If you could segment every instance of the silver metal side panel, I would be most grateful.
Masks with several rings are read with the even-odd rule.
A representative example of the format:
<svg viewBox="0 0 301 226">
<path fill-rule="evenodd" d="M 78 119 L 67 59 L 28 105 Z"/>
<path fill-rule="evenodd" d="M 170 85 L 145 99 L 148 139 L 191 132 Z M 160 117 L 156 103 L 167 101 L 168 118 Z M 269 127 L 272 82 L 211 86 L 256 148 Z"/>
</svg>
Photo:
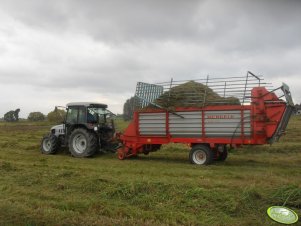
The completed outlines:
<svg viewBox="0 0 301 226">
<path fill-rule="evenodd" d="M 169 115 L 169 129 L 171 136 L 176 137 L 200 137 L 202 134 L 202 112 L 200 111 L 195 111 L 193 112 L 175 112 L 179 115 L 183 116 L 183 118 L 180 117 L 171 113 Z"/>
<path fill-rule="evenodd" d="M 230 110 L 228 111 L 205 111 L 205 137 L 236 137 L 241 136 L 241 110 Z M 169 132 L 172 137 L 202 137 L 202 111 L 194 111 L 192 112 L 175 112 L 179 115 L 169 113 Z M 158 136 L 166 136 L 166 113 L 139 113 L 139 131 L 141 135 Z M 250 116 L 251 114 L 250 110 L 244 110 L 244 135 L 248 137 L 252 135 L 251 120 Z M 182 117 L 177 116 L 181 115 Z"/>
<path fill-rule="evenodd" d="M 205 111 L 205 131 L 206 137 L 236 137 L 241 136 L 241 111 L 237 110 L 232 110 L 234 111 L 229 110 L 231 111 Z M 250 116 L 251 114 L 250 110 L 245 110 L 244 113 L 243 117 L 244 133 L 245 136 L 251 136 L 252 129 L 251 128 L 251 120 Z"/>
<path fill-rule="evenodd" d="M 139 116 L 139 131 L 140 135 L 159 136 L 165 136 L 166 134 L 166 113 L 140 113 Z"/>
</svg>

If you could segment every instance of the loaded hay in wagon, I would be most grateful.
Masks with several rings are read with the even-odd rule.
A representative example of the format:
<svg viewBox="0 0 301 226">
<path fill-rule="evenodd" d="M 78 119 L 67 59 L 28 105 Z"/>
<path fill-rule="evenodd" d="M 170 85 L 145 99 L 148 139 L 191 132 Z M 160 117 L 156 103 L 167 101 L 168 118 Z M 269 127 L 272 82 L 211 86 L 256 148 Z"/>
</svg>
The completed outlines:
<svg viewBox="0 0 301 226">
<path fill-rule="evenodd" d="M 229 77 L 225 79 L 217 78 L 209 78 L 192 81 L 174 81 L 157 84 L 138 83 L 136 89 L 137 109 L 134 113 L 133 120 L 123 134 L 119 135 L 122 145 L 118 152 L 119 159 L 123 159 L 143 153 L 147 153 L 158 150 L 162 144 L 175 143 L 181 143 L 188 144 L 191 148 L 189 158 L 191 163 L 202 165 L 210 164 L 215 160 L 226 160 L 228 147 L 234 147 L 245 145 L 271 144 L 279 139 L 284 132 L 295 107 L 288 86 L 284 84 L 277 89 L 269 90 L 270 84 L 263 82 L 263 77 L 248 72 L 246 76 Z"/>
<path fill-rule="evenodd" d="M 240 105 L 239 99 L 234 97 L 225 97 L 221 96 L 206 85 L 195 81 L 189 81 L 179 85 L 171 88 L 171 89 L 165 92 L 154 101 L 154 103 L 164 108 L 170 109 L 178 107 L 200 107 L 212 105 L 220 105 L 224 104 L 229 105 L 233 104 L 234 105 Z"/>
</svg>

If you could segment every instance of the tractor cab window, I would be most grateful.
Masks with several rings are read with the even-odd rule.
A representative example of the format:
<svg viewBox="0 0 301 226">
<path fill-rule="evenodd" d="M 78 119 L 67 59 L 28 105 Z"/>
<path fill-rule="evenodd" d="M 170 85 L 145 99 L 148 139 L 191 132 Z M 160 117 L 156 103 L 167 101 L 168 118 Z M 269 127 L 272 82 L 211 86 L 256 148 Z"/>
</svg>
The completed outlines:
<svg viewBox="0 0 301 226">
<path fill-rule="evenodd" d="M 79 107 L 78 110 L 79 110 L 78 113 L 78 123 L 81 124 L 86 123 L 86 108 L 84 107 Z"/>
<path fill-rule="evenodd" d="M 87 115 L 87 119 L 88 123 L 105 123 L 106 121 L 106 114 L 109 112 L 104 108 L 98 108 L 90 107 L 89 109 L 88 107 Z"/>
<path fill-rule="evenodd" d="M 66 121 L 66 123 L 72 124 L 76 124 L 77 122 L 77 118 L 79 109 L 77 108 L 68 108 L 67 116 Z"/>
<path fill-rule="evenodd" d="M 87 122 L 90 123 L 97 123 L 97 114 L 89 108 L 87 112 Z"/>
</svg>

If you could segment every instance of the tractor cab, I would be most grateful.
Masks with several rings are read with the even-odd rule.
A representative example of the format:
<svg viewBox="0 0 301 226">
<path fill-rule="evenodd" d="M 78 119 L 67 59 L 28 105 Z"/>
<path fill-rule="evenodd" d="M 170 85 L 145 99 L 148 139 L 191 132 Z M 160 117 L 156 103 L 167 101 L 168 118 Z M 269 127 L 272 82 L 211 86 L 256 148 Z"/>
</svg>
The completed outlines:
<svg viewBox="0 0 301 226">
<path fill-rule="evenodd" d="M 107 105 L 105 104 L 89 102 L 74 102 L 67 104 L 67 113 L 63 124 L 54 126 L 51 128 L 51 132 L 43 138 L 41 145 L 41 151 L 45 154 L 52 154 L 56 153 L 60 146 L 68 146 L 72 155 L 76 157 L 89 157 L 99 150 L 111 149 L 115 132 L 115 128 L 113 118 L 114 114 L 107 109 Z"/>
<path fill-rule="evenodd" d="M 66 133 L 72 132 L 74 127 L 83 126 L 88 129 L 92 129 L 96 131 L 103 129 L 110 129 L 114 130 L 114 124 L 111 118 L 113 114 L 107 109 L 107 105 L 105 104 L 85 102 L 75 102 L 67 104 L 67 112 L 65 122 L 66 129 Z"/>
</svg>

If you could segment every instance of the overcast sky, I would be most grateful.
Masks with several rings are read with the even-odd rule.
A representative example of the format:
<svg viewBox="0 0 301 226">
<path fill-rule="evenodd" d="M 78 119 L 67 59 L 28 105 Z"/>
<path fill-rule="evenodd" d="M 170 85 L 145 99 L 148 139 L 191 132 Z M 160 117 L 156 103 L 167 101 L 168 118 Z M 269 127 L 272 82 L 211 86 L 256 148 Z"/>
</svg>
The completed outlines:
<svg viewBox="0 0 301 226">
<path fill-rule="evenodd" d="M 49 1 L 33 0 L 0 0 L 0 93 L 1 99 L 0 118 L 5 112 L 21 107 L 20 117 L 27 117 L 29 112 L 40 111 L 46 114 L 53 109 L 55 105 L 62 105 L 74 101 L 94 101 L 106 103 L 113 112 L 121 114 L 124 101 L 133 95 L 137 81 L 152 82 L 168 81 L 172 77 L 176 79 L 191 79 L 202 78 L 207 75 L 219 77 L 224 76 L 245 75 L 248 70 L 265 76 L 265 80 L 276 86 L 284 82 L 290 86 L 295 102 L 301 103 L 301 1 L 282 0 L 218 1 L 151 0 L 147 1 L 109 0 L 53 0 Z"/>
</svg>

